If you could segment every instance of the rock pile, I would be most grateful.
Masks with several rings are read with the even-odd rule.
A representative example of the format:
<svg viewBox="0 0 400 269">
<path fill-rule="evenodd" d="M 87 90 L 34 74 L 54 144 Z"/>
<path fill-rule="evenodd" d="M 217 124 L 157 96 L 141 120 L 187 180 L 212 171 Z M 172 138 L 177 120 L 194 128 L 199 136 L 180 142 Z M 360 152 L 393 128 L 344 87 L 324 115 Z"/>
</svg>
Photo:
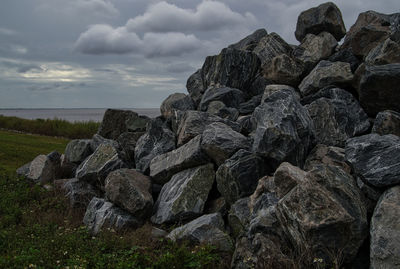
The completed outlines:
<svg viewBox="0 0 400 269">
<path fill-rule="evenodd" d="M 65 177 L 62 186 L 73 207 L 88 207 L 83 221 L 94 234 L 106 227 L 117 229 L 135 228 L 148 221 L 177 227 L 166 236 L 172 240 L 189 240 L 195 244 L 206 243 L 215 245 L 220 251 L 233 251 L 232 268 L 336 267 L 339 263 L 355 269 L 361 264 L 375 268 L 398 268 L 400 264 L 400 34 L 400 13 L 386 15 L 371 11 L 361 13 L 347 34 L 339 9 L 332 3 L 326 3 L 300 13 L 295 34 L 300 45 L 289 45 L 277 34 L 261 29 L 223 50 L 219 55 L 207 57 L 201 68 L 187 80 L 188 95 L 181 93 L 171 95 L 161 105 L 161 117 L 150 119 L 129 111 L 107 110 L 98 133 L 91 140 L 74 140 L 69 143 L 63 156 L 57 153 L 39 156 L 17 171 L 41 185 Z M 337 44 L 345 36 L 343 45 Z"/>
</svg>

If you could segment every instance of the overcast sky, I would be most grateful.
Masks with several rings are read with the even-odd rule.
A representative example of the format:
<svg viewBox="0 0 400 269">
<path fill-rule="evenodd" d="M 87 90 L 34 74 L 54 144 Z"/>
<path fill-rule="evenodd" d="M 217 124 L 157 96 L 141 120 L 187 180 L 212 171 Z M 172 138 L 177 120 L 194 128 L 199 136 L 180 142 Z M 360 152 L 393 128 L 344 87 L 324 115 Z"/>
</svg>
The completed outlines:
<svg viewBox="0 0 400 269">
<path fill-rule="evenodd" d="M 269 32 L 276 32 L 289 43 L 298 44 L 294 37 L 297 18 L 300 12 L 325 2 L 314 0 L 217 0 L 172 0 L 168 1 L 146 0 L 1 0 L 0 17 L 0 108 L 104 108 L 108 107 L 121 108 L 156 108 L 170 93 L 186 91 L 185 86 L 188 76 L 201 67 L 206 56 L 217 54 L 224 47 L 239 40 L 259 28 L 264 28 Z M 398 0 L 340 0 L 335 2 L 342 12 L 347 30 L 354 23 L 359 13 L 370 10 L 386 13 L 399 12 L 400 6 Z"/>
</svg>

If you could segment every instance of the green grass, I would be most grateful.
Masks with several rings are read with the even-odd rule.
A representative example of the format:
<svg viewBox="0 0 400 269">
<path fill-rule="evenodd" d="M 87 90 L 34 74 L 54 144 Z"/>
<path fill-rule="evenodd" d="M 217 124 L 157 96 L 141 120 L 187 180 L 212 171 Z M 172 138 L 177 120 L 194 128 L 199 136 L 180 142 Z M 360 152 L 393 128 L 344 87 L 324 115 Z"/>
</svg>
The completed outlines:
<svg viewBox="0 0 400 269">
<path fill-rule="evenodd" d="M 0 131 L 0 268 L 171 268 L 229 268 L 229 254 L 220 253 L 210 246 L 190 247 L 185 244 L 177 244 L 164 240 L 150 239 L 151 227 L 148 223 L 138 230 L 124 233 L 116 233 L 111 230 L 102 232 L 96 237 L 91 236 L 82 224 L 83 211 L 71 210 L 62 193 L 56 187 L 51 191 L 46 191 L 42 187 L 33 184 L 24 179 L 16 177 L 15 172 L 16 168 L 30 161 L 39 154 L 46 154 L 56 149 L 62 153 L 69 140 L 64 139 L 23 134 L 4 131 Z"/>
<path fill-rule="evenodd" d="M 23 119 L 16 117 L 8 117 L 0 115 L 0 128 L 42 135 L 58 137 L 64 137 L 72 139 L 85 138 L 91 138 L 97 131 L 100 123 L 92 121 L 82 122 L 76 122 L 72 123 L 65 120 L 57 119 L 58 118 L 50 119 L 37 119 L 35 120 Z"/>
</svg>

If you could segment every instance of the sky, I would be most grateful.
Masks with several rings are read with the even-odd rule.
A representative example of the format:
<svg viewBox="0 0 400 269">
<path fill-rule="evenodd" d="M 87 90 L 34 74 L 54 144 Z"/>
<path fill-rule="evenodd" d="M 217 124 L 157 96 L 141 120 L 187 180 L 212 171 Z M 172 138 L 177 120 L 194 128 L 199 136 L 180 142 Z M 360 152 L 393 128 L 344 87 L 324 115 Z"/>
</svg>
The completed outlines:
<svg viewBox="0 0 400 269">
<path fill-rule="evenodd" d="M 189 76 L 202 66 L 206 56 L 218 54 L 222 48 L 236 42 L 260 28 L 265 28 L 269 33 L 276 32 L 289 43 L 298 45 L 294 35 L 297 19 L 300 12 L 325 2 L 316 0 L 171 0 L 167 1 L 149 0 L 1 0 L 0 17 L 0 108 L 157 108 L 166 97 L 175 92 L 186 92 L 186 81 Z M 400 11 L 399 0 L 338 0 L 334 2 L 341 10 L 347 31 L 356 20 L 359 13 L 370 10 L 388 14 Z"/>
</svg>

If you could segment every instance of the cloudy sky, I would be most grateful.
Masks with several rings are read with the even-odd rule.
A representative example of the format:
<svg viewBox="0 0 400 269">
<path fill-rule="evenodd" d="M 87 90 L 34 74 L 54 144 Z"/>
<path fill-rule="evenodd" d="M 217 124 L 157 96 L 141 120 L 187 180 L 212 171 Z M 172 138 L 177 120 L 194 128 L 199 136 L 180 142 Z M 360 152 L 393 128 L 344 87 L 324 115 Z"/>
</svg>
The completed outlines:
<svg viewBox="0 0 400 269">
<path fill-rule="evenodd" d="M 166 1 L 149 0 L 1 0 L 0 19 L 0 108 L 100 108 L 104 107 L 131 108 L 159 107 L 160 103 L 170 94 L 176 92 L 185 92 L 185 86 L 188 76 L 201 67 L 206 56 L 216 54 L 224 47 L 235 42 L 259 28 L 264 28 L 269 32 L 275 32 L 282 36 L 288 43 L 297 44 L 294 33 L 297 17 L 300 12 L 324 2 L 316 0 L 173 0 Z M 334 2 L 341 9 L 347 30 L 354 23 L 359 13 L 368 10 L 373 10 L 384 13 L 400 12 L 398 0 L 339 0 Z"/>
</svg>

